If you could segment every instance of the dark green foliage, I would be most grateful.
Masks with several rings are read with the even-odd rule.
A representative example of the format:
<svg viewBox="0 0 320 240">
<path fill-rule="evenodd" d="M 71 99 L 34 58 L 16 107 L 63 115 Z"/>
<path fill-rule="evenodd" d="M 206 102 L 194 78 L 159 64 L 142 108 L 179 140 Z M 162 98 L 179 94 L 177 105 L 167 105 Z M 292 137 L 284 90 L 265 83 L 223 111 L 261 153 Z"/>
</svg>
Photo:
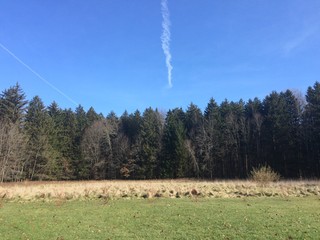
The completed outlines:
<svg viewBox="0 0 320 240">
<path fill-rule="evenodd" d="M 251 169 L 261 166 L 268 165 L 285 178 L 320 177 L 320 85 L 317 81 L 313 87 L 308 88 L 306 100 L 292 91 L 272 92 L 261 101 L 256 98 L 247 102 L 241 100 L 236 102 L 225 100 L 219 105 L 211 98 L 204 112 L 192 102 L 185 111 L 179 107 L 162 114 L 156 109 L 148 108 L 141 114 L 138 110 L 130 114 L 125 111 L 119 119 L 113 111 L 105 117 L 101 114 L 97 114 L 92 107 L 86 112 L 80 104 L 76 109 L 61 109 L 55 101 L 47 109 L 39 97 L 34 97 L 26 109 L 25 95 L 18 84 L 2 92 L 0 99 L 0 164 L 1 170 L 0 181 L 11 181 L 25 179 L 37 180 L 108 179 L 116 179 L 193 178 L 207 178 L 214 179 L 245 178 L 249 176 Z"/>
<path fill-rule="evenodd" d="M 204 153 L 205 143 L 204 138 L 205 134 L 204 123 L 204 118 L 202 113 L 200 109 L 195 104 L 191 103 L 186 112 L 185 117 L 185 122 L 187 138 L 188 140 L 186 144 L 186 148 L 188 155 L 188 163 L 187 161 L 188 168 L 187 177 L 195 177 L 204 176 L 203 171 L 205 170 Z"/>
<path fill-rule="evenodd" d="M 245 152 L 244 144 L 246 140 L 246 134 L 244 108 L 244 101 L 234 102 L 229 102 L 226 100 L 220 104 L 220 114 L 221 118 L 220 127 L 220 156 L 221 160 L 219 166 L 222 178 L 230 178 L 234 177 L 238 178 L 243 177 L 246 170 L 244 170 L 245 166 L 244 152 Z"/>
<path fill-rule="evenodd" d="M 124 112 L 120 119 L 121 120 L 120 127 L 121 128 L 120 130 L 123 134 L 127 136 L 131 144 L 135 144 L 138 140 L 139 135 L 141 130 L 142 118 L 140 113 L 138 110 L 133 114 L 128 115 L 127 111 Z"/>
<path fill-rule="evenodd" d="M 286 92 L 282 92 L 279 94 L 275 92 L 268 96 L 266 98 L 264 102 L 264 114 L 265 120 L 262 126 L 262 137 L 265 162 L 282 175 L 288 177 L 299 177 L 299 151 L 301 151 L 299 143 L 301 141 L 299 138 L 299 132 L 300 118 L 296 100 L 291 91 L 287 90 Z"/>
<path fill-rule="evenodd" d="M 261 137 L 262 125 L 264 121 L 264 116 L 262 111 L 263 107 L 261 102 L 257 97 L 253 100 L 249 100 L 245 107 L 246 125 L 246 136 L 247 142 L 245 152 L 245 169 L 247 174 L 249 166 L 258 166 L 261 159 L 261 148 L 262 150 L 261 141 Z"/>
<path fill-rule="evenodd" d="M 96 121 L 100 119 L 101 119 L 101 115 L 100 117 L 96 112 L 93 107 L 90 107 L 87 113 L 86 112 L 86 117 L 88 124 L 89 125 L 93 124 Z"/>
<path fill-rule="evenodd" d="M 305 168 L 304 170 L 306 175 L 311 172 L 316 176 L 320 176 L 320 83 L 316 82 L 313 87 L 309 87 L 307 91 L 306 99 L 307 103 L 304 114 L 303 121 L 305 144 L 306 153 L 307 157 L 305 163 Z"/>
<path fill-rule="evenodd" d="M 55 176 L 50 176 L 48 173 L 52 172 L 51 169 L 47 169 L 51 158 L 50 154 L 49 139 L 50 128 L 48 126 L 50 121 L 49 116 L 41 99 L 36 95 L 30 102 L 27 109 L 27 113 L 25 117 L 25 131 L 27 139 L 27 160 L 25 165 L 26 169 L 26 177 L 29 179 L 50 179 Z"/>
<path fill-rule="evenodd" d="M 161 167 L 161 176 L 167 178 L 174 178 L 185 177 L 188 169 L 187 162 L 187 157 L 188 157 L 186 145 L 186 131 L 184 122 L 185 120 L 185 114 L 181 108 L 177 108 L 169 111 L 166 118 L 164 129 L 162 147 L 162 153 L 160 165 Z"/>
<path fill-rule="evenodd" d="M 115 145 L 114 152 L 118 159 L 118 162 L 120 162 L 120 171 L 121 169 L 120 176 L 124 177 L 123 173 L 127 172 L 128 173 L 126 178 L 134 179 L 135 178 L 146 178 L 141 174 L 144 170 L 143 168 L 139 167 L 139 163 L 141 158 L 140 154 L 141 154 L 140 150 L 141 136 L 142 117 L 139 111 L 137 109 L 134 113 L 129 115 L 126 111 L 123 114 L 120 119 L 118 135 L 116 139 Z"/>
<path fill-rule="evenodd" d="M 139 156 L 140 156 L 139 160 L 137 164 L 139 168 L 139 172 L 140 178 L 145 178 L 150 179 L 154 178 L 160 175 L 156 171 L 158 164 L 159 155 L 161 147 L 161 141 L 163 128 L 162 121 L 162 117 L 158 111 L 151 108 L 147 108 L 143 114 L 141 126 L 140 140 L 141 138 L 140 147 L 140 152 Z"/>
<path fill-rule="evenodd" d="M 48 109 L 49 114 L 52 120 L 52 131 L 49 138 L 49 142 L 56 154 L 56 157 L 59 161 L 60 173 L 60 177 L 66 180 L 75 178 L 75 171 L 74 166 L 77 162 L 77 155 L 76 139 L 77 125 L 75 113 L 71 109 L 67 109 L 61 110 L 54 102 Z"/>
<path fill-rule="evenodd" d="M 0 120 L 3 122 L 7 122 L 16 123 L 21 121 L 25 113 L 25 107 L 27 103 L 26 98 L 26 97 L 19 84 L 18 83 L 14 86 L 8 89 L 3 91 L 0 95 Z"/>
<path fill-rule="evenodd" d="M 203 137 L 204 143 L 204 160 L 201 167 L 203 177 L 212 179 L 215 177 L 221 177 L 220 172 L 218 167 L 221 166 L 221 162 L 220 141 L 221 133 L 220 129 L 221 121 L 221 117 L 219 107 L 213 98 L 211 98 L 204 112 L 204 139 Z"/>
<path fill-rule="evenodd" d="M 85 110 L 83 108 L 80 104 L 76 109 L 75 112 L 76 122 L 75 143 L 75 151 L 74 170 L 74 174 L 77 179 L 87 179 L 89 176 L 89 172 L 88 167 L 89 167 L 84 160 L 81 150 L 81 144 L 82 140 L 85 130 L 89 125 Z"/>
<path fill-rule="evenodd" d="M 122 147 L 126 148 L 125 144 L 123 147 L 122 142 L 119 141 L 119 140 L 121 136 L 119 136 L 119 127 L 120 123 L 119 119 L 113 111 L 111 111 L 107 116 L 106 118 L 107 122 L 107 127 L 109 136 L 108 137 L 108 144 L 104 144 L 107 148 L 107 150 L 105 150 L 107 154 L 106 156 L 107 160 L 107 178 L 116 179 L 116 178 L 120 178 L 120 172 L 121 164 L 124 159 Z"/>
</svg>

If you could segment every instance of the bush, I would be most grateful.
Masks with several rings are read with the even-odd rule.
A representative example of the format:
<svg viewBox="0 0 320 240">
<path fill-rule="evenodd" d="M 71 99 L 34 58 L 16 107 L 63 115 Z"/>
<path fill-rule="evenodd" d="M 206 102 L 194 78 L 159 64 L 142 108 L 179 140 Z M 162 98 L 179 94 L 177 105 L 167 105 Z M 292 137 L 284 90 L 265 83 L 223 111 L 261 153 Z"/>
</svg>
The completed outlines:
<svg viewBox="0 0 320 240">
<path fill-rule="evenodd" d="M 266 165 L 259 168 L 253 168 L 252 172 L 251 170 L 250 178 L 254 181 L 262 183 L 272 182 L 276 182 L 280 180 L 280 175 L 273 170 L 270 166 L 269 166 Z"/>
</svg>

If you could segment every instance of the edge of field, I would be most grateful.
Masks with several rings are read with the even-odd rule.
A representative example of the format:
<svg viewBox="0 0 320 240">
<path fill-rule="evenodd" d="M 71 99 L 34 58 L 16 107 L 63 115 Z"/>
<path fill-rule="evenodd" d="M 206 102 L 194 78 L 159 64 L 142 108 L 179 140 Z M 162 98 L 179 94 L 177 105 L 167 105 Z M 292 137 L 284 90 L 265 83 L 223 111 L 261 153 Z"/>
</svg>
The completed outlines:
<svg viewBox="0 0 320 240">
<path fill-rule="evenodd" d="M 320 196 L 320 181 L 283 181 L 272 183 L 261 184 L 256 182 L 239 180 L 221 181 L 203 181 L 188 179 L 182 179 L 178 180 L 143 180 L 139 181 L 119 180 L 87 181 L 76 181 L 32 182 L 22 182 L 0 183 L 0 199 L 12 201 L 16 200 L 21 201 L 46 200 L 60 199 L 64 200 L 81 199 L 117 199 L 122 198 L 126 199 L 139 198 L 230 198 L 253 197 L 297 197 Z"/>
</svg>

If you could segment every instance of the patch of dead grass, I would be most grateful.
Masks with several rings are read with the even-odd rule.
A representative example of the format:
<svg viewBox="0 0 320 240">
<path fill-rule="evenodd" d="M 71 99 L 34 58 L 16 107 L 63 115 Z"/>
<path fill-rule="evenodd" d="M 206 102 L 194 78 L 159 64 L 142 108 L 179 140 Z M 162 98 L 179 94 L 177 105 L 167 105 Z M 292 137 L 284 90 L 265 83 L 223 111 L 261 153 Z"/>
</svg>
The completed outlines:
<svg viewBox="0 0 320 240">
<path fill-rule="evenodd" d="M 286 197 L 293 196 L 297 197 L 320 196 L 320 181 L 283 181 L 261 185 L 261 184 L 251 181 L 201 181 L 185 179 L 181 180 L 160 180 L 138 181 L 117 180 L 113 181 L 88 181 L 36 182 L 2 183 L 0 186 L 0 198 L 7 200 L 21 200 L 25 201 L 42 200 L 53 200 L 60 199 L 64 200 L 81 199 L 90 199 L 99 198 L 103 199 L 134 198 L 144 198 L 149 199 L 162 197 L 169 198 L 228 198 L 251 197 Z"/>
</svg>

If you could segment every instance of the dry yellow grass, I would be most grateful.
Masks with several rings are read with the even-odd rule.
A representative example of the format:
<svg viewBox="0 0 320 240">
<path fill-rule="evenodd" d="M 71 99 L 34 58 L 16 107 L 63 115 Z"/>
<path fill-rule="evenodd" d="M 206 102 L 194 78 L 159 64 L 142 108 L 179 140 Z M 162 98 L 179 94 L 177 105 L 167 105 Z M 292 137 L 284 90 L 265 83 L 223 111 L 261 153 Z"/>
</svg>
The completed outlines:
<svg viewBox="0 0 320 240">
<path fill-rule="evenodd" d="M 111 181 L 79 181 L 45 182 L 32 182 L 4 183 L 0 184 L 0 199 L 13 200 L 48 200 L 61 199 L 65 200 L 99 198 L 107 199 L 120 198 L 147 198 L 168 197 L 173 198 L 196 197 L 228 198 L 245 197 L 260 197 L 265 196 L 270 197 L 274 196 L 285 197 L 293 196 L 297 197 L 306 196 L 320 196 L 320 181 L 282 181 L 275 183 L 269 183 L 265 185 L 250 181 L 201 181 L 184 179 L 182 180 L 161 180 L 139 181 L 123 181 L 119 180 Z"/>
</svg>

